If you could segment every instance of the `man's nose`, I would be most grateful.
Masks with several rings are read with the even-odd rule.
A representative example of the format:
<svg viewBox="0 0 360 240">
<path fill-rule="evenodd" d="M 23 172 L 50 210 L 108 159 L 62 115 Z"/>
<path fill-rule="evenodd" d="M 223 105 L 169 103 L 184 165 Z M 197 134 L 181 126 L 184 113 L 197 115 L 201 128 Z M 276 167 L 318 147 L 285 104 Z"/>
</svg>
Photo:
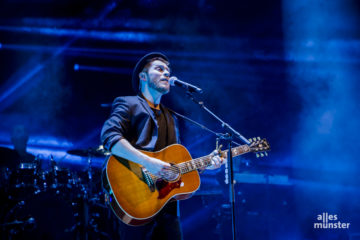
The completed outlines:
<svg viewBox="0 0 360 240">
<path fill-rule="evenodd" d="M 165 71 L 164 74 L 165 77 L 169 78 L 170 77 L 170 73 L 167 71 Z"/>
</svg>

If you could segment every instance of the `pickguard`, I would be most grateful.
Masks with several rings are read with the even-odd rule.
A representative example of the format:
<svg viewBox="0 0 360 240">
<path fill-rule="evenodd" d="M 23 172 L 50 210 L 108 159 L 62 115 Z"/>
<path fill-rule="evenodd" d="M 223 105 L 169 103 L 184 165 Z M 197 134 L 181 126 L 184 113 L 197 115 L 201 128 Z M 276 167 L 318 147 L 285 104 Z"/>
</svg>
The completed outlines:
<svg viewBox="0 0 360 240">
<path fill-rule="evenodd" d="M 180 177 L 179 180 L 175 182 L 168 182 L 164 180 L 160 179 L 156 181 L 156 187 L 159 193 L 158 199 L 162 199 L 166 197 L 172 190 L 176 188 L 180 188 L 182 181 Z"/>
</svg>

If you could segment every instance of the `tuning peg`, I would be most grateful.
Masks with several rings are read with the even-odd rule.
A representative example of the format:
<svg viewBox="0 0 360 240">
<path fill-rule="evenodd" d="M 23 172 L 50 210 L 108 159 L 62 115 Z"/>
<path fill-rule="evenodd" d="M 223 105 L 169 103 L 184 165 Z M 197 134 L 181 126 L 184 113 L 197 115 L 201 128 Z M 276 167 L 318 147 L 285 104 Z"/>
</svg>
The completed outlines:
<svg viewBox="0 0 360 240">
<path fill-rule="evenodd" d="M 261 155 L 259 156 L 264 157 L 264 154 L 262 153 L 259 154 Z"/>
<path fill-rule="evenodd" d="M 250 138 L 247 140 L 251 143 L 252 142 L 252 138 Z"/>
<path fill-rule="evenodd" d="M 256 152 L 256 157 L 259 158 L 259 154 L 257 153 Z"/>
<path fill-rule="evenodd" d="M 253 139 L 254 143 L 256 140 L 255 136 Z"/>
<path fill-rule="evenodd" d="M 268 156 L 268 153 L 267 152 L 263 153 L 266 155 L 264 156 Z"/>
<path fill-rule="evenodd" d="M 260 137 L 257 137 L 257 140 L 260 140 Z"/>
</svg>

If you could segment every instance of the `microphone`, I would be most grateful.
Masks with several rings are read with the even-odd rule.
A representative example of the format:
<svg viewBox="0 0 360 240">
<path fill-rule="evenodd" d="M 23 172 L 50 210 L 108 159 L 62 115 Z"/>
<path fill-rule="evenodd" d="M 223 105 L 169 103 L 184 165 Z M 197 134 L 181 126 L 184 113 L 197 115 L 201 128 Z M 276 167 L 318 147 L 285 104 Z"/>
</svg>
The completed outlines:
<svg viewBox="0 0 360 240">
<path fill-rule="evenodd" d="M 198 87 L 185 82 L 178 79 L 177 77 L 173 76 L 171 78 L 170 76 L 169 82 L 171 86 L 175 86 L 175 85 L 186 89 L 191 92 L 201 93 L 203 92 L 202 89 L 198 88 Z"/>
</svg>

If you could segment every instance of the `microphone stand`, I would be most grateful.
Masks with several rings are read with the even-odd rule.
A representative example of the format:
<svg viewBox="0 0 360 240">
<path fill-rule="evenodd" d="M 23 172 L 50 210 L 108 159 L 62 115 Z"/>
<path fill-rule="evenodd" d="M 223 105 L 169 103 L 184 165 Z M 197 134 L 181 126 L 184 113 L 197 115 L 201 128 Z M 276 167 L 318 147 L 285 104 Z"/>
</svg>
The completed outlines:
<svg viewBox="0 0 360 240">
<path fill-rule="evenodd" d="M 186 93 L 189 98 L 212 116 L 221 123 L 222 128 L 226 131 L 226 134 L 221 134 L 220 138 L 228 142 L 228 158 L 230 170 L 229 173 L 229 179 L 230 185 L 229 183 L 230 200 L 232 212 L 232 226 L 233 240 L 236 240 L 236 225 L 235 204 L 235 183 L 233 169 L 232 146 L 232 142 L 234 137 L 239 139 L 246 143 L 246 144 L 250 144 L 250 142 L 243 136 L 238 132 L 235 130 L 228 124 L 221 119 L 206 107 L 202 101 L 197 100 L 193 94 L 194 92 L 193 90 L 188 88 Z"/>
</svg>

